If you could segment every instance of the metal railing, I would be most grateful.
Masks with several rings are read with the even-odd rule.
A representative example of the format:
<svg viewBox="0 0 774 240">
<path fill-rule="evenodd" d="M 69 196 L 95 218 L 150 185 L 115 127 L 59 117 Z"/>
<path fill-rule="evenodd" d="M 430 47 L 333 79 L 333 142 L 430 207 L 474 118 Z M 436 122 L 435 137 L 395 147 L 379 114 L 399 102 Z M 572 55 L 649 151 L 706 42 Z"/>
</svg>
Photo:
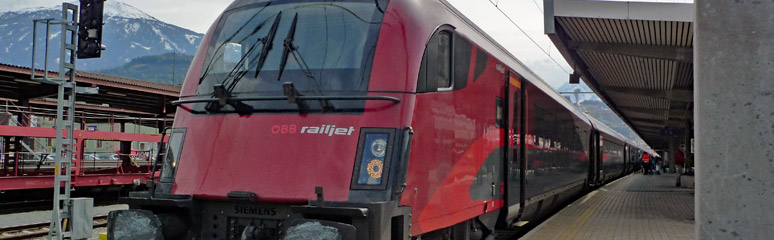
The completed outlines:
<svg viewBox="0 0 774 240">
<path fill-rule="evenodd" d="M 0 105 L 0 114 L 4 115 L 0 117 L 0 124 L 4 125 L 34 127 L 52 127 L 56 120 L 47 120 L 52 122 L 45 122 L 47 118 L 55 119 L 57 110 L 45 108 L 28 106 L 18 106 L 12 99 L 4 99 L 4 105 Z M 173 119 L 162 117 L 143 117 L 127 115 L 99 113 L 81 110 L 77 110 L 74 117 L 84 130 L 88 130 L 85 126 L 89 124 L 108 124 L 110 127 L 110 132 L 116 132 L 116 123 L 130 123 L 139 126 L 144 126 L 156 124 L 155 129 L 162 129 L 170 125 Z M 135 133 L 141 133 L 138 126 L 134 128 Z M 21 115 L 21 121 L 16 119 L 15 115 Z M 38 121 L 33 124 L 33 120 L 37 117 Z"/>
<path fill-rule="evenodd" d="M 99 152 L 85 152 L 82 159 L 80 168 L 83 173 L 88 174 L 89 170 L 93 171 L 108 170 L 116 170 L 110 172 L 118 174 L 126 173 L 129 170 L 126 168 L 132 168 L 139 171 L 139 173 L 150 173 L 152 166 L 152 162 L 155 161 L 155 157 L 150 155 L 150 150 L 135 154 L 120 154 L 113 152 L 107 152 L 103 151 Z"/>
<path fill-rule="evenodd" d="M 150 173 L 153 168 L 153 163 L 156 162 L 156 156 L 151 156 L 151 151 L 143 151 L 139 154 L 119 154 L 112 152 L 86 152 L 80 160 L 76 157 L 72 158 L 73 166 L 70 170 L 79 176 L 84 176 L 96 174 L 113 174 L 136 173 Z M 51 152 L 6 152 L 0 154 L 0 177 L 37 176 L 51 175 L 54 174 L 56 164 L 54 159 L 55 155 Z"/>
</svg>

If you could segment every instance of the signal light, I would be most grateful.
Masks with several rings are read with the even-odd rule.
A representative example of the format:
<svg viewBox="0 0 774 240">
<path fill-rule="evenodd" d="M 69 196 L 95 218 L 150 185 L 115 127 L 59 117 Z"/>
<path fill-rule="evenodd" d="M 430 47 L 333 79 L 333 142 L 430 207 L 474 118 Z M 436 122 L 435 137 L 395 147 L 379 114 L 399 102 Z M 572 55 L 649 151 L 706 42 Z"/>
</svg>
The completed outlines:
<svg viewBox="0 0 774 240">
<path fill-rule="evenodd" d="M 80 0 L 80 11 L 78 27 L 78 38 L 77 59 L 98 58 L 101 56 L 101 51 L 104 50 L 101 43 L 102 39 L 103 14 L 104 0 Z"/>
</svg>

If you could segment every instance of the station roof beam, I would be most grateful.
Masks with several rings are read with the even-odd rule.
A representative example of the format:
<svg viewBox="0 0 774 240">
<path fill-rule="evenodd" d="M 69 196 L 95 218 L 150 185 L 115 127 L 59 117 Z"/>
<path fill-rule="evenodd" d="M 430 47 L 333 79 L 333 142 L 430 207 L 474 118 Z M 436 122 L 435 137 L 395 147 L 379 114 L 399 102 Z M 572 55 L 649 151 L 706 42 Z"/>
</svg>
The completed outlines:
<svg viewBox="0 0 774 240">
<path fill-rule="evenodd" d="M 639 2 L 556 0 L 544 0 L 545 32 L 576 73 L 579 73 L 586 84 L 651 146 L 655 148 L 667 148 L 668 140 L 662 134 L 662 130 L 672 128 L 685 128 L 687 123 L 692 122 L 693 98 L 693 29 L 694 11 L 693 4 Z"/>
<path fill-rule="evenodd" d="M 168 117 L 173 116 L 176 107 L 171 105 L 171 101 L 177 100 L 181 87 L 170 85 L 106 75 L 81 71 L 77 71 L 76 84 L 80 87 L 99 87 L 98 94 L 79 94 L 76 100 L 77 108 L 87 108 L 93 110 L 126 113 L 136 115 L 144 115 L 162 117 L 164 113 Z M 57 86 L 29 80 L 30 68 L 0 64 L 0 97 L 11 99 L 31 99 L 33 104 L 41 106 L 49 106 L 56 96 Z M 43 71 L 38 71 L 37 75 L 42 75 Z"/>
</svg>

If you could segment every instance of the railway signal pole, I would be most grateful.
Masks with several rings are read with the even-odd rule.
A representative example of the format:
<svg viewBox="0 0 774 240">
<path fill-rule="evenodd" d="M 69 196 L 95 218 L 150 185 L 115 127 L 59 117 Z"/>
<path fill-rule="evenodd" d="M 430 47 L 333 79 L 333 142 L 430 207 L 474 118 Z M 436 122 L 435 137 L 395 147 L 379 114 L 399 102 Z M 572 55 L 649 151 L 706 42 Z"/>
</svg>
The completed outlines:
<svg viewBox="0 0 774 240">
<path fill-rule="evenodd" d="M 81 0 L 81 5 L 86 6 L 80 14 L 82 18 L 88 20 L 89 24 L 78 23 L 78 6 L 68 3 L 63 3 L 61 19 L 34 19 L 32 60 L 31 71 L 31 79 L 45 83 L 58 85 L 55 154 L 55 163 L 53 209 L 49 230 L 48 239 L 74 239 L 87 238 L 91 236 L 90 228 L 87 233 L 76 228 L 73 232 L 75 221 L 88 221 L 88 225 L 92 224 L 91 219 L 81 219 L 81 210 L 74 214 L 73 207 L 74 203 L 70 197 L 74 147 L 73 143 L 75 101 L 76 93 L 95 93 L 99 90 L 95 88 L 82 88 L 76 86 L 76 58 L 92 58 L 100 56 L 101 50 L 102 0 Z M 49 76 L 49 42 L 52 37 L 50 28 L 57 25 L 61 26 L 60 35 L 59 61 L 58 76 Z M 46 33 L 45 40 L 44 74 L 40 76 L 35 73 L 37 28 L 38 24 L 45 24 Z M 79 26 L 89 32 L 79 35 L 78 32 Z M 78 40 L 87 43 L 88 47 L 83 47 L 83 43 L 79 44 Z M 98 48 L 94 48 L 93 44 L 98 44 Z M 78 207 L 83 206 L 79 200 Z M 89 205 L 83 208 L 91 208 Z"/>
</svg>

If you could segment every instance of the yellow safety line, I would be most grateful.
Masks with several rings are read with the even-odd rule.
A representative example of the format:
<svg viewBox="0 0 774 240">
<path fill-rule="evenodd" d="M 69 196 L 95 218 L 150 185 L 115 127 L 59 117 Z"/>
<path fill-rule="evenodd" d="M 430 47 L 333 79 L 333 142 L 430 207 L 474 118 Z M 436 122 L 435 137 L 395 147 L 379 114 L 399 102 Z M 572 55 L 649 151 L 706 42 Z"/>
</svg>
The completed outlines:
<svg viewBox="0 0 774 240">
<path fill-rule="evenodd" d="M 604 197 L 600 197 L 593 202 L 579 217 L 575 219 L 571 225 L 567 228 L 562 233 L 557 239 L 574 239 L 580 229 L 597 210 L 597 209 L 601 204 Z"/>
</svg>

